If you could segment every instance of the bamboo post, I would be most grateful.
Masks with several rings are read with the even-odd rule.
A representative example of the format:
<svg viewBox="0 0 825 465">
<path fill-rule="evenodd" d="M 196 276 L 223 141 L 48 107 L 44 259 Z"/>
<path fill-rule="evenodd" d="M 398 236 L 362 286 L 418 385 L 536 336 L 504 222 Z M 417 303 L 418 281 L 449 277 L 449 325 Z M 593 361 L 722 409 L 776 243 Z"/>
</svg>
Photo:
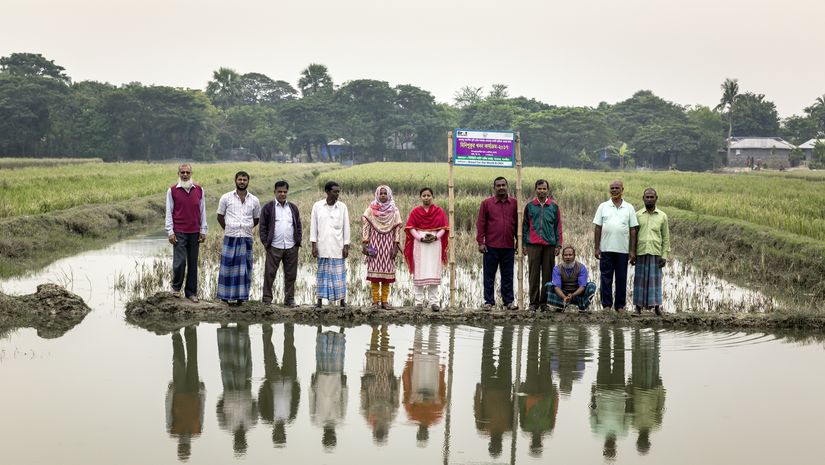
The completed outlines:
<svg viewBox="0 0 825 465">
<path fill-rule="evenodd" d="M 448 162 L 449 166 L 448 187 L 448 210 L 449 232 L 448 261 L 450 278 L 449 303 L 449 307 L 452 311 L 455 307 L 455 233 L 456 229 L 455 220 L 454 174 L 453 155 L 453 131 L 448 131 Z"/>
<path fill-rule="evenodd" d="M 453 380 L 454 343 L 455 337 L 455 326 L 451 324 L 449 339 L 448 361 L 447 378 L 446 407 L 445 424 L 444 441 L 442 449 L 443 457 L 443 465 L 448 465 L 450 457 L 451 416 L 451 404 Z"/>
<path fill-rule="evenodd" d="M 516 228 L 517 232 L 517 251 L 516 249 L 518 268 L 518 308 L 524 310 L 524 271 L 522 238 L 523 232 L 522 224 L 523 220 L 522 197 L 522 160 L 521 155 L 520 132 L 516 132 L 515 150 L 516 162 L 516 189 L 517 211 L 518 215 Z"/>
<path fill-rule="evenodd" d="M 519 327 L 518 333 L 516 355 L 516 361 L 515 378 L 512 382 L 512 406 L 513 410 L 511 438 L 511 465 L 515 465 L 516 461 L 516 448 L 517 440 L 516 427 L 518 423 L 519 406 L 518 405 L 521 389 L 521 383 L 520 379 L 521 373 L 521 364 L 523 332 L 524 326 Z M 530 332 L 534 330 L 535 326 L 530 328 Z M 545 355 L 541 354 L 542 358 Z"/>
</svg>

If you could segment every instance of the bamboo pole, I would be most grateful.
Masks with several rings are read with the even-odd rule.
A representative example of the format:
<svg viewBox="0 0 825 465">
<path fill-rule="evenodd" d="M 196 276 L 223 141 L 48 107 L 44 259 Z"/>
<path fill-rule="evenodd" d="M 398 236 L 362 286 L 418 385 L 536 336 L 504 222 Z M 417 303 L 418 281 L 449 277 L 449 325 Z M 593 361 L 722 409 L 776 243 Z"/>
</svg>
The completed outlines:
<svg viewBox="0 0 825 465">
<path fill-rule="evenodd" d="M 524 274 L 523 251 L 523 233 L 522 224 L 523 220 L 522 197 L 522 166 L 520 132 L 516 132 L 516 144 L 515 148 L 516 162 L 516 189 L 517 211 L 518 215 L 516 228 L 517 232 L 517 245 L 518 281 L 518 306 L 520 310 L 524 310 Z"/>
<path fill-rule="evenodd" d="M 455 326 L 451 324 L 450 328 L 448 358 L 447 383 L 446 404 L 445 427 L 444 441 L 442 449 L 443 457 L 443 465 L 448 465 L 450 458 L 451 419 L 451 406 L 453 379 L 454 344 L 455 338 Z"/>
<path fill-rule="evenodd" d="M 511 465 L 515 465 L 516 461 L 517 429 L 519 410 L 519 395 L 521 391 L 521 380 L 520 382 L 521 370 L 522 344 L 524 326 L 519 326 L 517 342 L 515 378 L 512 382 L 512 406 L 513 410 L 511 436 Z M 535 326 L 530 329 L 531 332 Z"/>
<path fill-rule="evenodd" d="M 448 131 L 448 162 L 449 166 L 448 187 L 448 209 L 449 235 L 448 258 L 450 280 L 449 307 L 451 311 L 455 309 L 455 233 L 456 229 L 455 220 L 454 174 L 453 155 L 453 131 Z"/>
</svg>

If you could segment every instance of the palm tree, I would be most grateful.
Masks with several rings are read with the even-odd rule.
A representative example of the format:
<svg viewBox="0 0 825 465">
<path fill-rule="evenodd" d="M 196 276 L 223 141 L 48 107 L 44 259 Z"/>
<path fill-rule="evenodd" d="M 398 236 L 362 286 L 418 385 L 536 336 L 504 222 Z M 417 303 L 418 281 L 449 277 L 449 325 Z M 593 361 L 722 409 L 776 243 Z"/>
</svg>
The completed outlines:
<svg viewBox="0 0 825 465">
<path fill-rule="evenodd" d="M 723 91 L 723 94 L 719 104 L 714 109 L 718 111 L 727 111 L 729 123 L 729 129 L 727 141 L 727 159 L 730 160 L 730 149 L 732 133 L 732 118 L 733 108 L 739 96 L 739 92 L 738 79 L 726 78 L 724 82 L 720 86 Z"/>
<path fill-rule="evenodd" d="M 242 95 L 241 80 L 241 75 L 232 69 L 222 67 L 213 72 L 213 79 L 207 83 L 206 93 L 212 100 L 215 105 L 224 108 L 237 105 L 241 102 Z"/>
<path fill-rule="evenodd" d="M 301 72 L 301 76 L 298 81 L 298 87 L 304 97 L 311 95 L 320 91 L 327 91 L 332 90 L 333 82 L 326 66 L 321 64 L 312 63 Z"/>
</svg>

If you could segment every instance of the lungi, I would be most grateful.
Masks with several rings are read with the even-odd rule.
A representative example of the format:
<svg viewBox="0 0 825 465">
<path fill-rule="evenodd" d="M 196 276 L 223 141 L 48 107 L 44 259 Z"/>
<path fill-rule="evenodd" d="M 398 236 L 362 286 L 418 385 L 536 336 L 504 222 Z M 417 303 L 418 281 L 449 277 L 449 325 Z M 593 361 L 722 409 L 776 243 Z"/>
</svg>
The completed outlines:
<svg viewBox="0 0 825 465">
<path fill-rule="evenodd" d="M 221 300 L 242 301 L 248 301 L 252 274 L 253 254 L 253 239 L 248 237 L 233 237 L 225 236 L 221 256 L 221 261 L 217 289 L 217 298 Z"/>
<path fill-rule="evenodd" d="M 651 255 L 639 255 L 636 260 L 633 290 L 633 305 L 645 308 L 649 308 L 662 305 L 662 270 L 658 265 L 659 256 Z"/>
<path fill-rule="evenodd" d="M 595 282 L 588 282 L 583 293 L 571 299 L 568 305 L 575 305 L 582 311 L 587 309 L 590 305 L 597 289 Z M 553 307 L 563 309 L 564 305 L 563 299 L 556 294 L 554 285 L 550 282 L 545 285 L 545 289 L 547 297 L 547 304 Z"/>
<path fill-rule="evenodd" d="M 346 298 L 346 274 L 345 259 L 341 258 L 318 258 L 318 267 L 316 277 L 316 297 L 319 299 L 326 299 L 329 301 L 338 301 Z"/>
</svg>

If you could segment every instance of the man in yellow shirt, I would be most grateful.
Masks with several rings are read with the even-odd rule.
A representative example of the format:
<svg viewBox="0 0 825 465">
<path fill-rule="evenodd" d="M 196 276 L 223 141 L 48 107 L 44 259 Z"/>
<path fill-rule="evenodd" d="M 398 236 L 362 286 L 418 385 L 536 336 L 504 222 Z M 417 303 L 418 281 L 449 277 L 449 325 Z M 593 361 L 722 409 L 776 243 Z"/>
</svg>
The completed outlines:
<svg viewBox="0 0 825 465">
<path fill-rule="evenodd" d="M 662 295 L 662 269 L 666 264 L 671 250 L 668 219 L 667 215 L 656 207 L 658 196 L 656 190 L 648 187 L 644 192 L 643 197 L 645 208 L 640 210 L 636 214 L 639 225 L 639 230 L 637 236 L 637 256 L 635 262 L 635 273 L 633 289 L 633 302 L 637 314 L 640 314 L 643 308 L 648 309 L 653 308 L 657 315 L 661 315 Z"/>
</svg>

